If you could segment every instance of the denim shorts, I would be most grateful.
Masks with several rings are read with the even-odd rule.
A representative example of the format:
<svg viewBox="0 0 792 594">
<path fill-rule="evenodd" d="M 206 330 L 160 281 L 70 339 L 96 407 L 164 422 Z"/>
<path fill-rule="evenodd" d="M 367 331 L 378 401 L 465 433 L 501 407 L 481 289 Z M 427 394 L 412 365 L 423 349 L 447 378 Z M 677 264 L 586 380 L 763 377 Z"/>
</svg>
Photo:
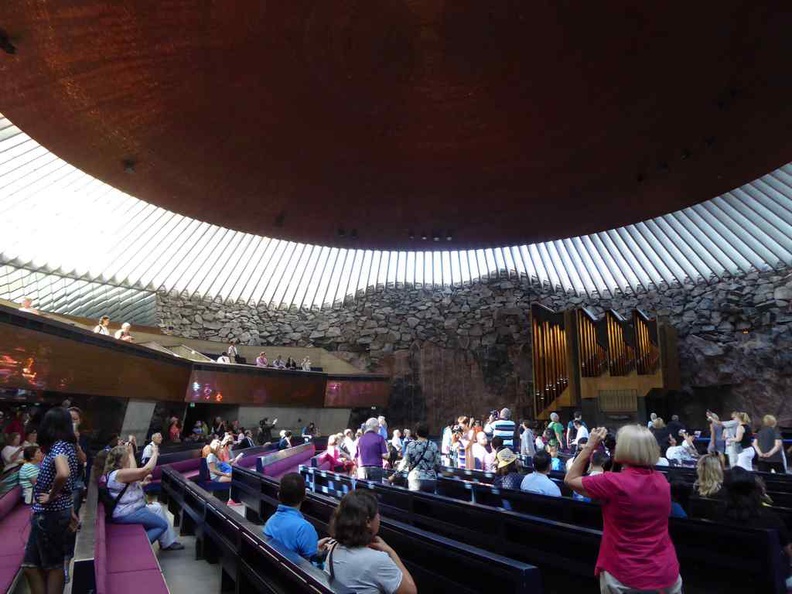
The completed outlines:
<svg viewBox="0 0 792 594">
<path fill-rule="evenodd" d="M 69 528 L 72 512 L 72 507 L 65 510 L 41 513 L 34 513 L 31 518 L 31 529 L 25 551 L 22 567 L 31 567 L 45 570 L 62 569 L 65 560 L 72 550 L 75 535 Z"/>
</svg>

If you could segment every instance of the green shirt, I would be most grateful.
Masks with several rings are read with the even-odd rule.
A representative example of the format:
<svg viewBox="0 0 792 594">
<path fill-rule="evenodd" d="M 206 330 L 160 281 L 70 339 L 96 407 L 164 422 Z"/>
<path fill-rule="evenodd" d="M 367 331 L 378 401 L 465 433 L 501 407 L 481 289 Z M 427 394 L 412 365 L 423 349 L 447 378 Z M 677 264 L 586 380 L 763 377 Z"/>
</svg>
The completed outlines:
<svg viewBox="0 0 792 594">
<path fill-rule="evenodd" d="M 558 447 L 560 444 L 557 437 L 559 434 L 563 435 L 563 425 L 558 422 L 551 422 L 548 426 L 554 434 L 549 441 L 549 445 Z"/>
<path fill-rule="evenodd" d="M 24 463 L 21 467 L 18 474 L 19 482 L 20 486 L 24 489 L 32 489 L 33 485 L 30 479 L 37 479 L 40 470 L 38 465 L 30 463 Z"/>
</svg>

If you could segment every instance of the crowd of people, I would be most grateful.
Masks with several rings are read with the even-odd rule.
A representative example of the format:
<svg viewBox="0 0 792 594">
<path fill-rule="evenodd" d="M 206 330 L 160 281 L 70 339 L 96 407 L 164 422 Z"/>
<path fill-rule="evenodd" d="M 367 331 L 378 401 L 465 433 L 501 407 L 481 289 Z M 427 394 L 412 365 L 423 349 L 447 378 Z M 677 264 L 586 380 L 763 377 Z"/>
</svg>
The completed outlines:
<svg viewBox="0 0 792 594">
<path fill-rule="evenodd" d="M 134 339 L 131 333 L 131 323 L 125 322 L 121 324 L 121 328 L 114 333 L 114 338 L 126 342 L 134 342 Z M 108 336 L 110 335 L 109 327 L 110 321 L 109 316 L 105 315 L 99 319 L 97 324 L 93 329 L 93 333 Z"/>
<path fill-rule="evenodd" d="M 270 361 L 265 351 L 261 351 L 255 360 L 255 366 L 261 368 L 267 368 L 283 370 L 293 370 L 312 371 L 312 364 L 309 356 L 305 356 L 298 365 L 296 358 L 288 357 L 284 360 L 280 353 L 274 360 Z M 239 355 L 237 346 L 232 342 L 227 348 L 216 360 L 216 362 L 226 364 L 246 364 L 247 360 Z"/>
</svg>

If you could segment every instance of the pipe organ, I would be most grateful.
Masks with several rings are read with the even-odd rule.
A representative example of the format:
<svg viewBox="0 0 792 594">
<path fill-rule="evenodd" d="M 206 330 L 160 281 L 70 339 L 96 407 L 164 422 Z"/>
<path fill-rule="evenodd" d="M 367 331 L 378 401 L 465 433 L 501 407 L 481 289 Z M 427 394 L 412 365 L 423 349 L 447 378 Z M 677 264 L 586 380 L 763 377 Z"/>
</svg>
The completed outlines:
<svg viewBox="0 0 792 594">
<path fill-rule="evenodd" d="M 533 355 L 534 383 L 534 412 L 537 413 L 558 400 L 567 388 L 569 384 L 569 372 L 567 364 L 567 352 L 568 348 L 566 327 L 563 313 L 557 313 L 541 305 L 533 305 L 532 311 Z"/>
<path fill-rule="evenodd" d="M 678 373 L 673 368 L 676 363 L 676 342 L 673 328 L 658 324 L 657 320 L 637 309 L 626 317 L 610 309 L 599 319 L 585 308 L 560 313 L 535 303 L 532 307 L 533 363 L 533 411 L 537 418 L 547 418 L 552 411 L 567 407 L 578 407 L 582 399 L 592 399 L 615 393 L 635 393 L 641 398 L 654 388 L 672 388 L 678 380 Z"/>
</svg>

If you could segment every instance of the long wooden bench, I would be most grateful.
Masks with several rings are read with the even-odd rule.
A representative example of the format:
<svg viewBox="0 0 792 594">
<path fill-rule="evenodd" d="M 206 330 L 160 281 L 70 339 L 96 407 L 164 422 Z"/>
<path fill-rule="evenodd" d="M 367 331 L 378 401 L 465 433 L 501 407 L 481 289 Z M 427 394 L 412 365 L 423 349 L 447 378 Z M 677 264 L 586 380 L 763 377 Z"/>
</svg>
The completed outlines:
<svg viewBox="0 0 792 594">
<path fill-rule="evenodd" d="M 380 536 L 396 549 L 415 580 L 419 591 L 441 594 L 471 594 L 495 589 L 504 593 L 537 593 L 542 591 L 540 572 L 536 567 L 491 553 L 474 546 L 475 542 L 462 543 L 403 523 L 391 518 L 382 518 L 380 526 Z M 279 484 L 271 478 L 242 469 L 234 469 L 232 497 L 245 504 L 247 515 L 260 521 L 274 513 L 279 503 L 277 496 Z M 337 505 L 337 500 L 309 492 L 300 510 L 321 536 L 328 534 L 329 521 Z"/>
<path fill-rule="evenodd" d="M 196 555 L 211 563 L 220 563 L 222 570 L 220 593 L 225 594 L 232 592 L 237 594 L 262 593 L 272 594 L 299 593 L 333 594 L 323 573 L 304 560 L 295 558 L 281 551 L 262 535 L 260 526 L 255 525 L 213 498 L 211 494 L 173 470 L 167 469 L 163 475 L 163 489 L 168 495 L 169 507 L 178 521 L 183 534 L 194 534 L 196 538 Z"/>
<path fill-rule="evenodd" d="M 324 485 L 328 494 L 341 495 L 344 488 L 371 488 L 377 493 L 382 514 L 448 537 L 476 543 L 482 548 L 541 567 L 545 589 L 550 591 L 550 584 L 563 583 L 567 588 L 586 589 L 592 584 L 580 580 L 592 575 L 602 532 L 593 528 L 551 520 L 537 515 L 544 509 L 539 505 L 529 514 L 520 514 L 436 495 L 410 491 L 381 483 L 356 480 L 329 472 L 303 467 L 302 471 L 310 488 Z M 786 592 L 784 580 L 788 563 L 782 553 L 776 531 L 720 524 L 704 520 L 671 518 L 669 522 L 669 530 L 677 551 L 687 592 L 730 592 L 739 591 Z M 576 507 L 593 504 L 547 497 L 552 506 L 559 502 Z M 730 567 L 741 567 L 741 572 L 728 571 Z"/>
</svg>

